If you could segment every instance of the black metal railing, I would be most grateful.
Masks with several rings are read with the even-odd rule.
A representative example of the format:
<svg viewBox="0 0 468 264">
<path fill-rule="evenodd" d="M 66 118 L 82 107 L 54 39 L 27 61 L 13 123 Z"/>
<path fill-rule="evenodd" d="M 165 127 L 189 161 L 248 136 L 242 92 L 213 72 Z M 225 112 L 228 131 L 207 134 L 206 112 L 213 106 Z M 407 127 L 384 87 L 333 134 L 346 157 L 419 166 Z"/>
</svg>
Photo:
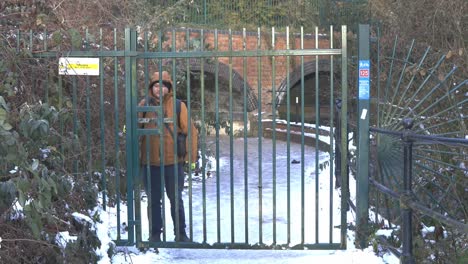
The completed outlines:
<svg viewBox="0 0 468 264">
<path fill-rule="evenodd" d="M 437 136 L 416 134 L 411 131 L 414 121 L 408 118 L 402 121 L 404 131 L 392 131 L 380 128 L 370 128 L 370 132 L 387 135 L 400 138 L 403 148 L 403 175 L 401 185 L 401 192 L 396 192 L 374 179 L 369 179 L 373 187 L 379 192 L 383 193 L 399 202 L 400 207 L 401 227 L 401 252 L 392 250 L 400 259 L 402 263 L 415 263 L 415 258 L 413 252 L 413 212 L 417 212 L 427 216 L 447 226 L 458 230 L 463 233 L 468 233 L 468 225 L 458 220 L 444 214 L 442 214 L 428 207 L 424 204 L 420 202 L 415 192 L 413 192 L 413 169 L 414 165 L 413 160 L 413 148 L 414 144 L 442 144 L 446 146 L 461 147 L 463 150 L 468 144 L 468 139 L 458 138 L 450 138 Z M 458 169 L 466 172 L 465 167 L 461 166 Z M 466 153 L 461 156 L 466 156 Z M 457 169 L 456 167 L 451 168 Z"/>
</svg>

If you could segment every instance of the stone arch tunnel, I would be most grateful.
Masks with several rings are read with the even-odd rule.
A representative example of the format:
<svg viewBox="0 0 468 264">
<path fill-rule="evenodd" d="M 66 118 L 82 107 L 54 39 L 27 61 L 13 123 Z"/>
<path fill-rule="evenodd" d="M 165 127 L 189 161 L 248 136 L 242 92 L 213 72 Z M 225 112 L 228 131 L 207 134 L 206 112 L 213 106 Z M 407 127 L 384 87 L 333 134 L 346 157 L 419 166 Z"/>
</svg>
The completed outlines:
<svg viewBox="0 0 468 264">
<path fill-rule="evenodd" d="M 216 74 L 218 78 L 219 104 L 218 112 L 222 113 L 229 113 L 229 92 L 230 74 L 232 74 L 232 90 L 234 118 L 238 120 L 243 118 L 242 114 L 244 110 L 244 85 L 246 90 L 247 102 L 246 109 L 248 113 L 254 111 L 261 107 L 261 112 L 272 113 L 272 104 L 276 105 L 277 112 L 283 116 L 289 74 L 289 85 L 292 103 L 294 104 L 297 96 L 300 103 L 301 71 L 301 56 L 279 56 L 275 57 L 274 75 L 271 55 L 261 57 L 236 57 L 230 58 L 218 57 L 216 63 L 214 58 L 206 59 L 203 64 L 205 97 L 205 111 L 212 112 L 216 111 L 215 102 Z M 176 50 L 190 50 L 187 46 L 187 36 L 193 39 L 202 39 L 206 47 L 218 47 L 217 51 L 238 51 L 283 49 L 301 49 L 298 45 L 301 41 L 301 36 L 297 34 L 287 35 L 283 33 L 276 33 L 274 37 L 275 42 L 274 47 L 267 41 L 271 36 L 260 36 L 255 32 L 247 32 L 244 36 L 243 32 L 234 32 L 217 31 L 217 38 L 214 31 L 210 30 L 203 31 L 190 29 L 186 30 L 168 32 L 163 45 L 167 48 L 176 43 Z M 306 121 L 312 121 L 310 117 L 314 116 L 312 109 L 315 104 L 315 88 L 316 56 L 304 56 L 304 66 Z M 194 107 L 200 103 L 201 81 L 199 77 L 202 70 L 201 59 L 197 58 L 175 60 L 179 72 L 186 72 L 188 62 L 191 75 L 190 81 L 192 100 Z M 330 104 L 330 59 L 321 55 L 318 65 L 320 96 L 320 103 L 325 113 Z M 321 34 L 318 38 L 313 34 L 306 34 L 302 36 L 303 49 L 330 48 L 329 37 Z M 163 63 L 167 66 L 172 66 L 172 58 Z M 339 72 L 334 66 L 334 80 Z M 272 93 L 274 86 L 277 93 Z M 335 81 L 335 87 L 339 84 Z"/>
<path fill-rule="evenodd" d="M 315 122 L 316 116 L 316 87 L 317 83 L 316 79 L 318 78 L 318 89 L 319 115 L 321 119 L 326 120 L 330 119 L 330 114 L 332 102 L 331 101 L 338 97 L 340 93 L 340 78 L 339 63 L 334 63 L 332 73 L 330 60 L 326 60 L 322 59 L 317 62 L 313 61 L 305 62 L 303 66 L 298 66 L 290 72 L 289 76 L 284 79 L 277 88 L 276 105 L 280 118 L 285 119 L 287 112 L 287 93 L 289 89 L 290 107 L 291 121 L 300 121 L 301 115 L 302 79 L 304 79 L 304 118 L 305 122 Z M 333 78 L 333 88 L 332 85 L 331 78 Z"/>
</svg>

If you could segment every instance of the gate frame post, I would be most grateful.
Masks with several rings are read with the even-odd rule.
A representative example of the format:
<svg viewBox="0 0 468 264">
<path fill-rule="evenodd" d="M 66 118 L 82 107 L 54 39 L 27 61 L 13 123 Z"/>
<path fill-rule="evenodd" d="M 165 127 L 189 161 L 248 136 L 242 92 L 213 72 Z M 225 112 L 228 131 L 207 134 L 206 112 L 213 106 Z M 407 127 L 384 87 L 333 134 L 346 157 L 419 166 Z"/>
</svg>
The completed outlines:
<svg viewBox="0 0 468 264">
<path fill-rule="evenodd" d="M 370 99 L 370 30 L 368 24 L 359 24 L 358 37 L 359 35 L 358 52 L 358 91 L 358 141 L 357 152 L 356 201 L 357 212 L 356 229 L 356 246 L 362 249 L 366 247 L 368 243 L 369 233 L 369 160 L 369 141 L 370 135 L 369 131 Z"/>
<path fill-rule="evenodd" d="M 135 229 L 136 225 L 134 207 L 134 188 L 135 190 L 134 180 L 137 176 L 138 168 L 136 162 L 138 157 L 135 152 L 136 148 L 135 139 L 136 118 L 134 118 L 136 110 L 135 111 L 136 99 L 136 79 L 132 77 L 136 76 L 136 60 L 132 55 L 136 50 L 136 30 L 129 28 L 125 28 L 125 85 L 126 125 L 126 145 L 127 155 L 126 159 L 127 165 L 127 199 L 128 209 L 127 213 L 128 231 L 128 244 L 135 244 Z"/>
<path fill-rule="evenodd" d="M 341 249 L 347 249 L 347 213 L 349 205 L 348 201 L 350 197 L 349 188 L 349 174 L 347 169 L 348 167 L 348 95 L 348 64 L 347 41 L 347 25 L 342 25 L 341 31 L 342 43 L 341 70 L 342 68 L 341 79 L 341 105 L 340 124 L 341 132 L 340 130 L 341 144 L 340 162 L 341 172 L 341 188 L 342 192 L 341 203 Z"/>
</svg>

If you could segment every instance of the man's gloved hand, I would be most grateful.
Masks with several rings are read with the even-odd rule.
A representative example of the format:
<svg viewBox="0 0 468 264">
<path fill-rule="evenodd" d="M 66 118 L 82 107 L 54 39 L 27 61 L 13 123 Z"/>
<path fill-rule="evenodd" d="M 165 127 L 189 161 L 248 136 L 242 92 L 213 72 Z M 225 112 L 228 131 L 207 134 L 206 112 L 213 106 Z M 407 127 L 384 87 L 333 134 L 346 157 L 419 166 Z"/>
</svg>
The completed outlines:
<svg viewBox="0 0 468 264">
<path fill-rule="evenodd" d="M 195 170 L 196 168 L 196 163 L 191 163 L 191 170 Z"/>
<path fill-rule="evenodd" d="M 126 133 L 126 125 L 124 125 L 122 131 L 118 133 L 120 137 L 123 137 Z"/>
</svg>

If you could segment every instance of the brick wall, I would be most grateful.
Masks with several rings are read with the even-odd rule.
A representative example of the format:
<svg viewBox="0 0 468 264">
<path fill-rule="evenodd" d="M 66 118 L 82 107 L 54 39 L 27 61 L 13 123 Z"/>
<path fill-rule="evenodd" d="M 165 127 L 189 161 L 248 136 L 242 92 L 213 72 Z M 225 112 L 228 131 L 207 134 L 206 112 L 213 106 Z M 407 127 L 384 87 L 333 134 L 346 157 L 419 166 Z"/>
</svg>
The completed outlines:
<svg viewBox="0 0 468 264">
<path fill-rule="evenodd" d="M 271 91 L 273 84 L 272 57 L 268 56 L 264 56 L 260 58 L 254 57 L 235 57 L 231 58 L 233 68 L 250 86 L 251 90 L 262 102 L 262 109 L 271 109 L 272 95 Z M 215 34 L 213 30 L 204 30 L 203 35 L 204 46 L 209 45 L 209 48 L 204 50 L 214 50 L 217 45 L 219 51 L 229 51 L 232 44 L 232 51 L 240 51 L 244 50 L 244 38 L 242 32 L 232 32 L 230 36 L 229 31 L 218 31 L 217 44 L 215 41 Z M 283 50 L 287 49 L 287 38 L 285 33 L 276 33 L 274 49 L 272 46 L 272 41 L 271 32 L 267 33 L 262 33 L 259 38 L 257 32 L 247 32 L 245 39 L 245 50 Z M 301 59 L 298 55 L 289 57 L 289 67 L 287 56 L 279 56 L 275 58 L 275 77 L 274 84 L 277 88 L 286 77 L 288 71 L 292 72 L 296 67 L 300 66 Z M 163 49 L 167 51 L 172 50 L 173 38 L 175 34 L 176 50 L 194 50 L 187 47 L 186 30 L 175 30 L 177 31 L 167 32 L 164 38 Z M 316 48 L 316 35 L 306 34 L 303 39 L 304 43 L 304 49 L 311 49 Z M 300 49 L 301 37 L 297 34 L 290 34 L 289 43 L 289 49 Z M 330 48 L 329 38 L 320 36 L 318 43 L 318 48 Z M 189 30 L 190 39 L 201 39 L 202 33 L 200 30 Z M 219 62 L 229 65 L 230 58 L 223 57 L 218 58 Z M 308 62 L 315 60 L 315 56 L 305 56 L 303 62 Z M 244 76 L 244 59 L 246 66 L 246 76 Z M 261 96 L 257 93 L 261 84 Z M 228 76 L 221 76 L 218 78 L 228 78 Z M 258 71 L 260 63 L 260 71 L 260 79 Z M 258 47 L 260 42 L 260 49 Z"/>
</svg>

